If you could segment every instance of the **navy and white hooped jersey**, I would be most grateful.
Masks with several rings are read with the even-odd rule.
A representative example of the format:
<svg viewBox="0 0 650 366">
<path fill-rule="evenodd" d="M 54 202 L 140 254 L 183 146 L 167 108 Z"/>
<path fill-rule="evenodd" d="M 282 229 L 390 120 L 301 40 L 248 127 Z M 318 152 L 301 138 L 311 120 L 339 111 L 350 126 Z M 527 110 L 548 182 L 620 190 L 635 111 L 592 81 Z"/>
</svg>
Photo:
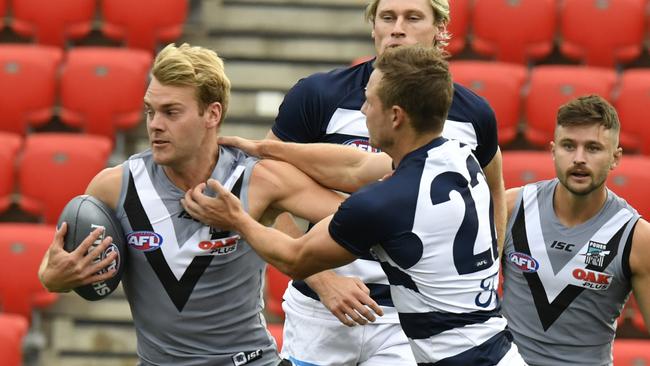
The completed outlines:
<svg viewBox="0 0 650 366">
<path fill-rule="evenodd" d="M 365 100 L 365 90 L 369 77 L 373 70 L 373 60 L 348 68 L 338 69 L 325 73 L 317 73 L 299 81 L 287 94 L 281 106 L 272 131 L 281 140 L 301 143 L 326 142 L 356 146 L 367 151 L 377 151 L 368 144 L 368 134 L 365 117 L 360 110 Z M 481 167 L 485 167 L 493 158 L 498 148 L 496 120 L 493 111 L 485 100 L 459 84 L 454 84 L 453 101 L 444 126 L 443 137 L 458 140 L 471 147 Z M 392 309 L 393 303 L 389 295 L 388 283 L 383 272 L 376 262 L 362 258 L 352 263 L 336 269 L 340 275 L 360 277 L 370 289 L 372 298 L 384 307 L 385 316 L 377 318 L 377 322 L 397 322 L 397 317 Z M 319 297 L 302 281 L 293 281 L 293 286 L 303 294 L 314 299 Z M 323 312 L 329 312 L 323 306 Z"/>
<path fill-rule="evenodd" d="M 520 353 L 528 363 L 536 365 L 610 365 L 612 361 L 612 343 L 615 337 L 616 321 L 631 291 L 629 261 L 632 233 L 640 215 L 623 200 L 608 189 L 606 202 L 598 214 L 582 224 L 569 228 L 562 225 L 555 213 L 553 202 L 554 192 L 560 181 L 553 179 L 527 185 L 522 188 L 508 223 L 503 256 L 504 293 L 502 306 Z"/>
<path fill-rule="evenodd" d="M 207 226 L 193 219 L 181 206 L 180 200 L 185 194 L 169 180 L 162 168 L 154 162 L 150 150 L 130 157 L 123 165 L 122 191 L 116 212 L 127 238 L 128 250 L 127 267 L 122 281 L 131 309 L 136 329 L 138 354 L 141 365 L 190 365 L 194 366 L 225 365 L 269 366 L 278 364 L 279 359 L 274 341 L 266 329 L 266 324 L 261 312 L 263 308 L 262 287 L 266 265 L 247 243 L 236 234 Z M 245 210 L 248 206 L 248 189 L 252 170 L 257 160 L 236 149 L 221 146 L 218 161 L 210 177 L 219 181 L 241 199 Z"/>
<path fill-rule="evenodd" d="M 480 166 L 468 146 L 440 137 L 405 156 L 391 177 L 384 181 L 372 184 L 354 193 L 340 206 L 329 227 L 330 234 L 335 241 L 357 256 L 373 256 L 379 261 L 388 278 L 391 293 L 400 321 L 419 365 L 496 365 L 511 348 L 511 336 L 506 327 L 506 320 L 500 315 L 497 294 L 499 265 L 490 191 Z"/>
</svg>

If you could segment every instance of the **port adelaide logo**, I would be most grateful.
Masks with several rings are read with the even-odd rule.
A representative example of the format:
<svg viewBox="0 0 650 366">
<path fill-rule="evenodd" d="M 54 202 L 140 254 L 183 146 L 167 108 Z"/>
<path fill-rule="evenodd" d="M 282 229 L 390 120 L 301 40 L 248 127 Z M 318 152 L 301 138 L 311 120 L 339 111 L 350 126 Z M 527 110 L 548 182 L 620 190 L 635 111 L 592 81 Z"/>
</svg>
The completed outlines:
<svg viewBox="0 0 650 366">
<path fill-rule="evenodd" d="M 585 264 L 590 265 L 601 268 L 603 267 L 605 257 L 610 254 L 610 250 L 606 250 L 606 244 L 600 243 L 593 241 L 589 241 L 587 251 L 585 255 Z"/>
</svg>

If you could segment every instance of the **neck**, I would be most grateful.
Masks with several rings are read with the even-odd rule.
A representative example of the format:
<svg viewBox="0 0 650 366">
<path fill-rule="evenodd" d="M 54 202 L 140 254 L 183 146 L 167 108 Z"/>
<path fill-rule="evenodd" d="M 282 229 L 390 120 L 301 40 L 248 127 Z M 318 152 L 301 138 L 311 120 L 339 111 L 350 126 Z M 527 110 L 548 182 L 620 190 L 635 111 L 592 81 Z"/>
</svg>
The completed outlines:
<svg viewBox="0 0 650 366">
<path fill-rule="evenodd" d="M 553 201 L 555 214 L 560 222 L 567 227 L 573 227 L 582 224 L 598 214 L 604 205 L 607 198 L 607 194 L 605 185 L 586 195 L 577 195 L 569 191 L 559 182 L 555 189 Z"/>
<path fill-rule="evenodd" d="M 215 140 L 214 144 L 203 145 L 199 152 L 196 153 L 193 158 L 187 159 L 178 165 L 168 165 L 162 167 L 170 181 L 181 190 L 186 191 L 200 184 L 205 182 L 210 178 L 218 160 L 219 154 L 219 148 Z"/>
<path fill-rule="evenodd" d="M 391 147 L 384 150 L 393 160 L 394 167 L 397 167 L 405 156 L 411 152 L 429 143 L 436 138 L 441 136 L 441 132 L 428 132 L 424 133 L 411 133 L 400 136 L 395 139 L 395 143 Z"/>
</svg>

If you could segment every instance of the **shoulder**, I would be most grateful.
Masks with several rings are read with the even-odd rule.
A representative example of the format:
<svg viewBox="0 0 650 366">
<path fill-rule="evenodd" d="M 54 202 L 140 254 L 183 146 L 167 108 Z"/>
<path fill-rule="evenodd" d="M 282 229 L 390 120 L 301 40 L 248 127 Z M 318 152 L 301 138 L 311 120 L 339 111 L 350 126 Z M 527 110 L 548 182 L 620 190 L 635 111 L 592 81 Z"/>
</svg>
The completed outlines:
<svg viewBox="0 0 650 366">
<path fill-rule="evenodd" d="M 457 120 L 466 120 L 475 122 L 479 125 L 489 123 L 487 124 L 495 123 L 495 117 L 492 108 L 486 100 L 469 89 L 459 84 L 454 83 L 454 92 L 452 101 L 452 105 L 449 112 L 450 119 Z"/>
<path fill-rule="evenodd" d="M 94 177 L 87 187 L 85 194 L 91 195 L 101 200 L 114 210 L 117 206 L 117 204 L 121 190 L 121 186 L 123 173 L 123 165 L 119 165 L 114 167 L 104 169 Z"/>
<path fill-rule="evenodd" d="M 511 215 L 514 208 L 517 202 L 519 196 L 523 188 L 524 187 L 515 187 L 517 188 L 512 188 L 505 191 L 506 205 L 507 209 L 508 217 Z"/>
</svg>

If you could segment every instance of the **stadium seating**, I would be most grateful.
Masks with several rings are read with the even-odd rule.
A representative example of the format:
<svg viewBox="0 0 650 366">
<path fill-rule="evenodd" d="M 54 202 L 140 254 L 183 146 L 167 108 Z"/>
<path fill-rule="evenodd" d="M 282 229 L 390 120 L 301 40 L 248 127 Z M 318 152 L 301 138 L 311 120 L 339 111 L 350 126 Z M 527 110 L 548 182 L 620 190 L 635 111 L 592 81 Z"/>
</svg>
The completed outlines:
<svg viewBox="0 0 650 366">
<path fill-rule="evenodd" d="M 576 0 L 564 0 L 560 9 L 561 42 L 560 47 L 561 53 L 570 58 L 582 61 L 588 65 L 610 67 L 618 63 L 624 63 L 632 61 L 641 54 L 645 29 L 646 0 L 622 0 L 617 1 L 607 0 L 594 1 Z"/>
<path fill-rule="evenodd" d="M 446 49 L 451 55 L 457 54 L 465 48 L 469 25 L 470 11 L 471 7 L 470 0 L 454 0 L 449 2 L 450 10 L 450 17 L 451 19 L 447 30 L 451 35 L 451 39 Z"/>
<path fill-rule="evenodd" d="M 526 184 L 542 180 L 551 179 L 555 177 L 555 170 L 551 152 L 549 151 L 503 151 L 502 156 L 503 176 L 506 189 L 522 186 Z"/>
<path fill-rule="evenodd" d="M 523 63 L 529 60 L 538 60 L 549 55 L 552 51 L 556 22 L 556 0 L 524 0 L 516 1 L 494 0 L 476 0 L 474 4 L 473 23 L 473 34 L 472 47 L 477 53 L 494 57 L 500 61 Z M 503 20 L 498 22 L 497 18 Z"/>
<path fill-rule="evenodd" d="M 617 80 L 616 72 L 612 69 L 581 66 L 552 65 L 548 66 L 539 66 L 534 68 L 531 74 L 530 89 L 525 104 L 526 125 L 525 134 L 527 141 L 536 146 L 546 146 L 552 140 L 556 121 L 557 110 L 563 104 L 576 97 L 588 94 L 597 94 L 610 101 L 613 88 Z"/>
<path fill-rule="evenodd" d="M 27 332 L 28 326 L 28 321 L 22 316 L 14 314 L 4 313 L 0 313 L 0 359 L 4 366 L 23 366 L 22 348 L 23 340 Z"/>
<path fill-rule="evenodd" d="M 43 287 L 38 278 L 38 271 L 42 257 L 51 243 L 55 230 L 55 226 L 29 223 L 0 223 L 0 302 L 3 312 L 19 314 L 30 320 L 32 310 L 36 308 L 41 309 L 48 307 L 57 300 L 58 296 L 49 292 Z"/>
<path fill-rule="evenodd" d="M 107 137 L 93 135 L 66 133 L 40 133 L 29 135 L 26 139 L 24 151 L 18 170 L 19 190 L 19 206 L 25 212 L 42 217 L 45 223 L 52 224 L 56 223 L 59 215 L 66 203 L 75 196 L 84 193 L 87 186 L 93 177 L 106 166 L 111 149 L 111 142 Z"/>
<path fill-rule="evenodd" d="M 0 130 L 22 134 L 25 134 L 29 125 L 41 125 L 48 122 L 52 115 L 56 92 L 56 81 L 57 71 L 63 56 L 62 51 L 56 47 L 18 44 L 0 44 L 0 109 L 2 113 L 0 120 Z"/>
<path fill-rule="evenodd" d="M 650 157 L 641 155 L 623 155 L 619 165 L 614 170 L 610 172 L 607 182 L 607 186 L 613 191 L 627 201 L 645 217 L 650 216 L 650 195 L 645 191 L 650 181 Z"/>
<path fill-rule="evenodd" d="M 269 264 L 266 271 L 266 307 L 269 312 L 280 317 L 284 317 L 284 312 L 282 308 L 283 296 L 289 282 L 291 278 Z"/>
<path fill-rule="evenodd" d="M 0 213 L 6 210 L 12 202 L 12 195 L 14 191 L 15 179 L 15 162 L 18 151 L 22 143 L 22 137 L 16 134 L 0 132 Z"/>
<path fill-rule="evenodd" d="M 168 42 L 176 40 L 182 33 L 184 24 L 188 11 L 188 0 L 102 0 L 101 5 L 103 19 L 102 32 L 108 38 L 125 41 L 128 47 L 139 48 L 152 51 L 156 48 L 157 42 L 162 41 Z"/>
<path fill-rule="evenodd" d="M 97 47 L 76 47 L 68 52 L 67 59 L 61 78 L 61 118 L 64 123 L 74 127 L 81 128 L 87 133 L 103 135 L 113 139 L 116 129 L 126 129 L 136 126 L 142 119 L 142 101 L 146 88 L 148 73 L 152 60 L 151 55 L 146 51 L 121 48 Z"/>
<path fill-rule="evenodd" d="M 90 33 L 96 10 L 96 0 L 76 0 L 54 1 L 30 0 L 12 0 L 12 29 L 18 34 L 32 38 L 38 43 L 61 47 L 65 45 L 66 40 L 83 38 Z"/>
<path fill-rule="evenodd" d="M 646 155 L 650 155 L 650 130 L 648 127 L 650 120 L 643 106 L 650 106 L 650 69 L 628 69 L 623 72 L 618 96 L 614 103 L 618 113 L 621 124 L 620 144 L 625 150 L 638 151 Z"/>
<path fill-rule="evenodd" d="M 639 366 L 650 365 L 650 340 L 646 339 L 615 339 L 613 349 L 613 364 L 617 366 Z"/>
<path fill-rule="evenodd" d="M 0 0 L 0 30 L 2 30 L 3 29 L 5 24 L 4 19 L 5 16 L 7 12 L 7 0 Z"/>
<path fill-rule="evenodd" d="M 521 109 L 521 92 L 527 77 L 527 69 L 521 65 L 496 62 L 468 61 L 456 61 L 450 63 L 450 68 L 454 81 L 471 89 L 477 94 L 487 99 L 494 110 L 497 119 L 499 144 L 505 144 L 512 141 L 516 137 L 518 130 L 518 125 Z"/>
</svg>

